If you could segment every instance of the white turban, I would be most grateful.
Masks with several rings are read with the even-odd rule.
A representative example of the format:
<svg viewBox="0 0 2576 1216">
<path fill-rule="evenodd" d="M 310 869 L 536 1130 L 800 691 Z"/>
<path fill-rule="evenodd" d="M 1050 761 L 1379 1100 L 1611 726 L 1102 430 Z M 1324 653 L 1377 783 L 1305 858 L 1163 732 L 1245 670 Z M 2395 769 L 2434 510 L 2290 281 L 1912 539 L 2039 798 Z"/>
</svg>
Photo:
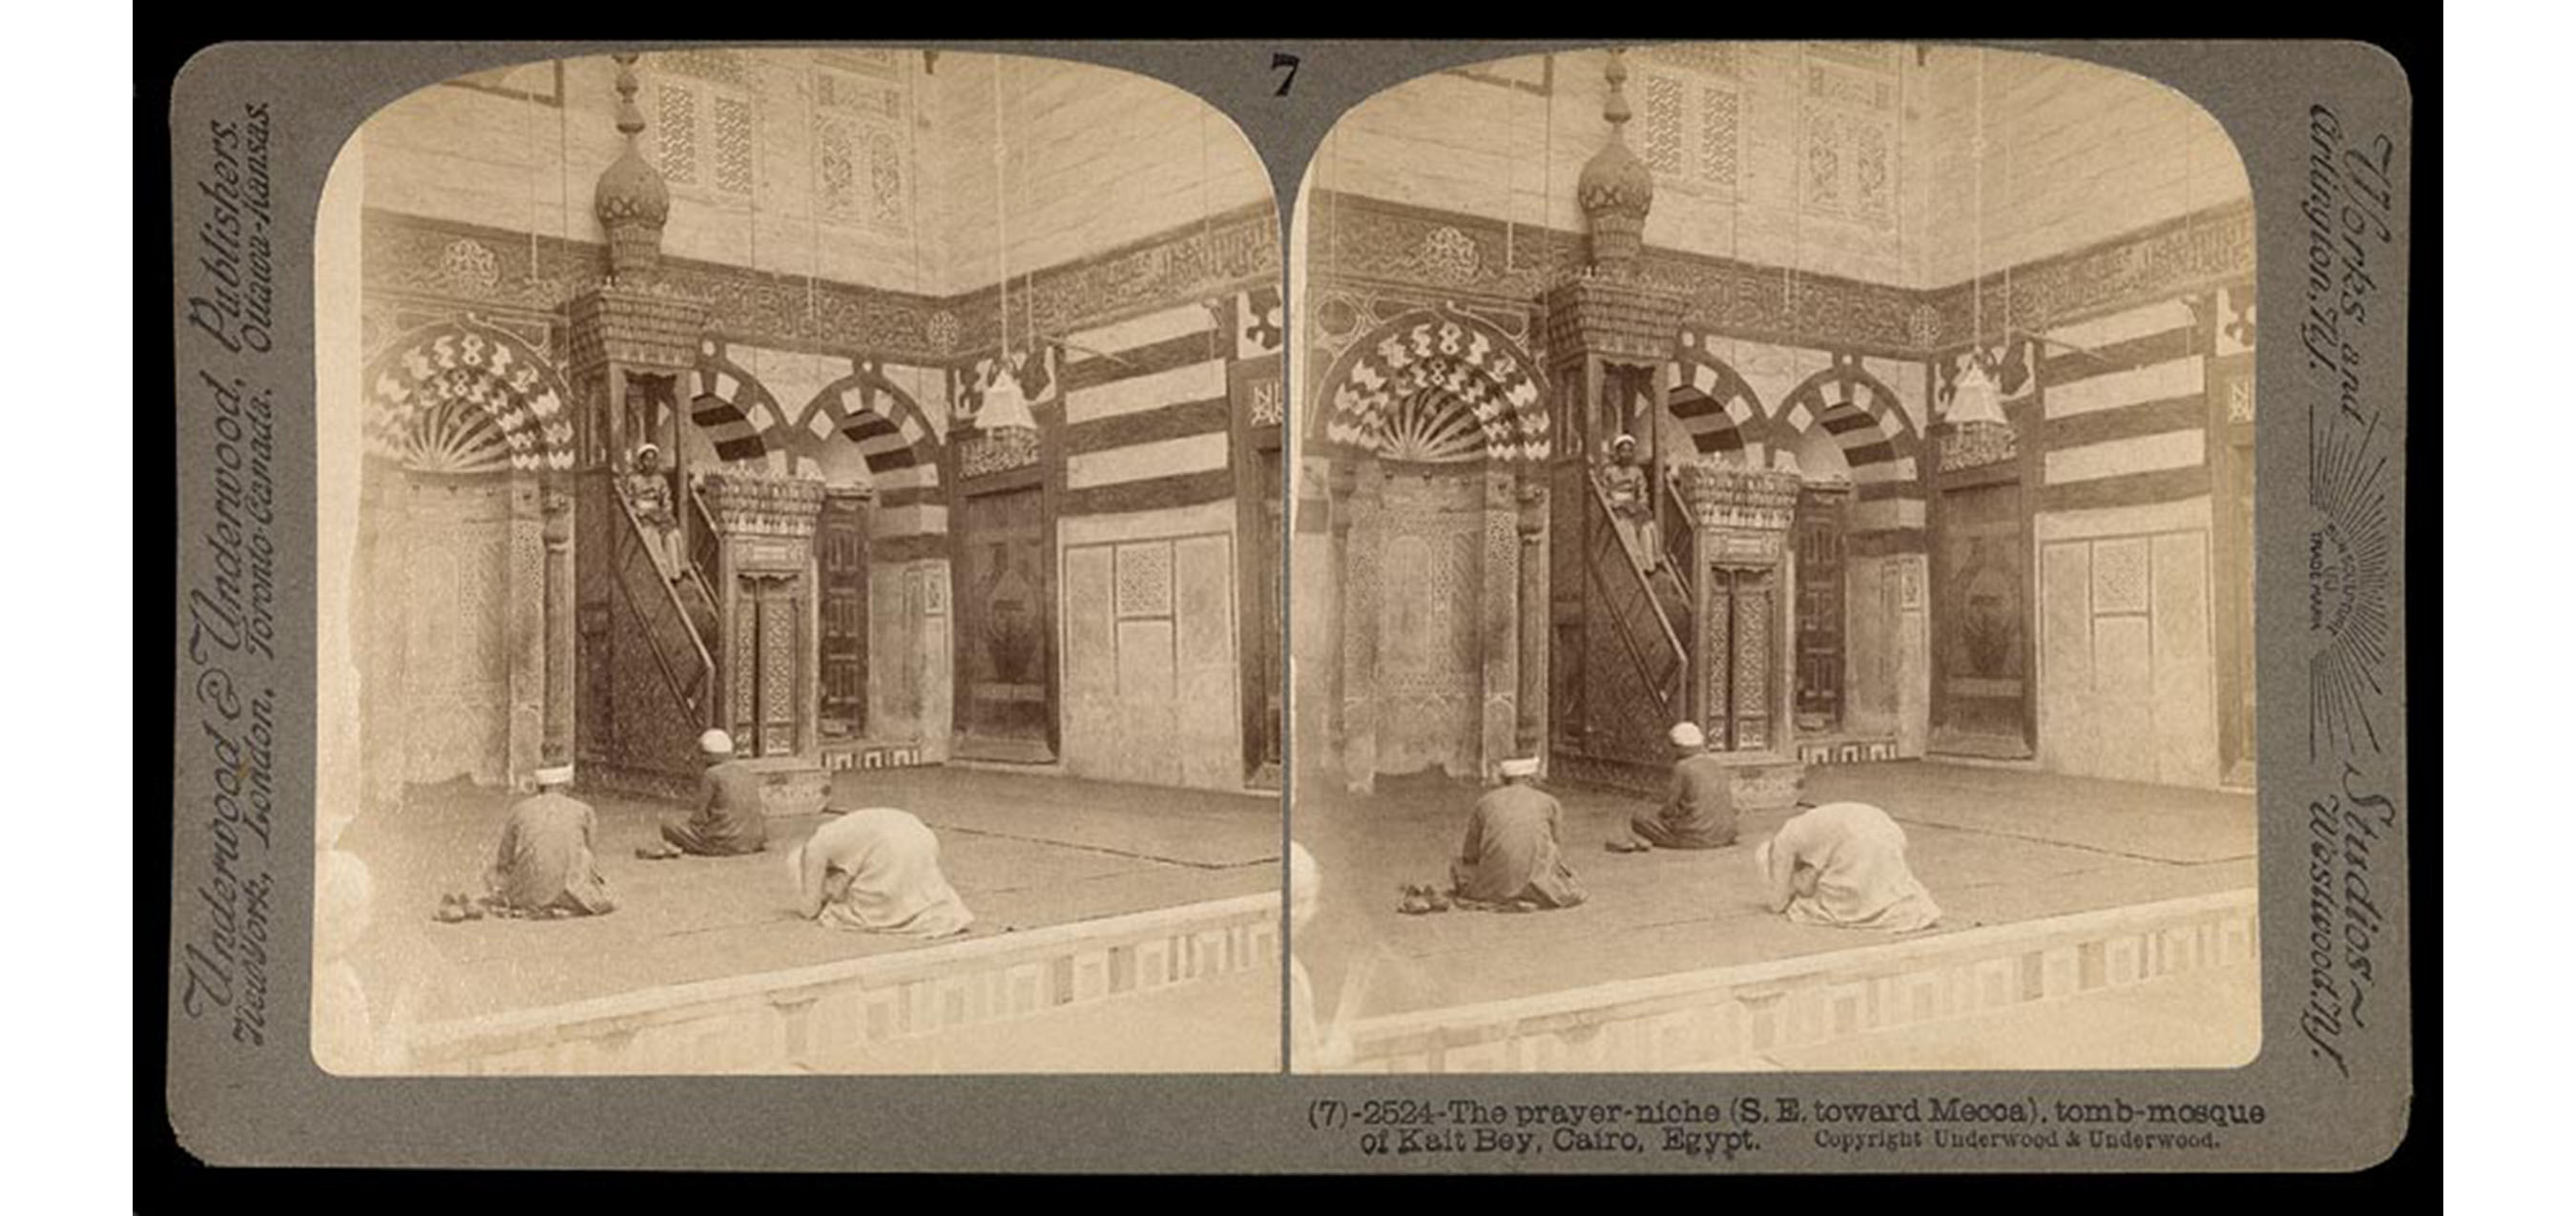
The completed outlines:
<svg viewBox="0 0 2576 1216">
<path fill-rule="evenodd" d="M 1673 725 L 1669 732 L 1668 737 L 1673 745 L 1680 748 L 1702 748 L 1706 746 L 1705 734 L 1698 724 L 1684 720 Z"/>
<path fill-rule="evenodd" d="M 575 771 L 571 763 L 538 768 L 534 773 L 534 779 L 539 788 L 570 785 L 574 779 Z"/>
<path fill-rule="evenodd" d="M 1500 773 L 1505 777 L 1535 777 L 1540 771 L 1540 760 L 1535 757 L 1519 757 L 1502 761 L 1499 767 Z"/>
<path fill-rule="evenodd" d="M 700 749 L 704 754 L 715 755 L 730 754 L 734 749 L 734 744 L 728 733 L 718 728 L 710 728 L 701 734 L 698 741 Z"/>
</svg>

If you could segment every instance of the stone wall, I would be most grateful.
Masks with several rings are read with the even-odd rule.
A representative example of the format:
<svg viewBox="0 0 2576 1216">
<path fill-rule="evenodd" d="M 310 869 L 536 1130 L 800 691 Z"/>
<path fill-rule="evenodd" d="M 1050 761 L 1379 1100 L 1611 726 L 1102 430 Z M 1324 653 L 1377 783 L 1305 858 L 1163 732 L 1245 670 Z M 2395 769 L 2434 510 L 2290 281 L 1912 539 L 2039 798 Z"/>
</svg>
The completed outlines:
<svg viewBox="0 0 2576 1216">
<path fill-rule="evenodd" d="M 1947 286 L 2005 266 L 2073 249 L 2249 194 L 2243 168 L 2223 130 L 2188 98 L 2144 77 L 2052 56 L 1960 47 L 1841 43 L 1690 43 L 1637 47 L 1630 55 L 1628 143 L 1656 174 L 1657 196 L 1643 236 L 1649 247 L 1692 251 L 1802 272 L 1917 289 Z M 1420 77 L 1372 96 L 1338 122 L 1308 173 L 1311 187 L 1500 222 L 1539 233 L 1583 231 L 1571 184 L 1605 137 L 1603 51 L 1576 51 L 1495 61 Z M 1979 67 L 1982 62 L 1984 157 L 1978 169 Z"/>
<path fill-rule="evenodd" d="M 1361 1073 L 1601 1072 L 1760 1070 L 1764 1051 L 1841 1041 L 1880 1031 L 2050 1001 L 2214 967 L 2250 965 L 2259 957 L 2256 900 L 2252 889 L 1950 933 L 1795 958 L 1629 981 L 1544 995 L 1364 1020 L 1354 1029 L 1355 1055 L 1341 1071 Z"/>
<path fill-rule="evenodd" d="M 918 223 L 922 136 L 920 55 L 889 50 L 785 51 L 698 48 L 643 55 L 637 101 L 649 127 L 639 147 L 669 185 L 674 205 L 662 248 L 667 256 L 909 291 L 936 291 L 944 261 L 936 228 Z M 367 122 L 369 207 L 562 239 L 601 240 L 592 187 L 623 145 L 615 126 L 614 66 L 604 55 L 528 64 L 431 86 L 387 106 Z"/>
<path fill-rule="evenodd" d="M 1182 742 L 1140 734 L 1114 712 L 1093 729 L 1067 708 L 1066 768 L 1076 773 L 1238 789 L 1245 765 L 1244 540 L 1238 502 L 1247 438 L 1281 421 L 1279 242 L 1267 173 L 1227 119 L 1172 86 L 1109 69 L 1029 58 L 864 49 L 695 49 L 642 56 L 640 149 L 670 184 L 663 278 L 709 307 L 709 335 L 680 395 L 693 420 L 681 443 L 693 469 L 744 461 L 872 489 L 869 735 L 946 759 L 955 715 L 950 482 L 1027 470 L 1043 484 L 1065 562 L 1132 545 L 1128 565 L 1169 559 L 1173 612 L 1128 618 L 1131 648 L 1110 647 L 1113 700 L 1182 729 Z M 354 145 L 366 147 L 366 343 L 472 311 L 562 361 L 563 303 L 605 269 L 590 185 L 618 151 L 611 62 L 594 58 L 500 68 L 408 95 L 372 119 Z M 1006 327 L 1013 348 L 1041 345 L 1045 370 L 1030 386 L 1045 440 L 1010 452 L 969 432 L 949 451 L 952 416 L 971 407 Z M 1069 580 L 1059 582 L 1059 626 L 1095 628 Z M 1158 664 L 1142 641 L 1154 620 L 1169 634 Z M 1006 152 L 996 194 L 996 138 Z"/>
<path fill-rule="evenodd" d="M 2050 337 L 2096 354 L 2054 353 L 2036 369 L 2040 450 L 2033 528 L 2035 550 L 2038 759 L 2052 771 L 2167 784 L 2216 785 L 2220 779 L 2216 605 L 2223 601 L 2214 564 L 2211 425 L 2227 404 L 2211 400 L 2212 362 L 2249 360 L 2255 333 L 2250 284 L 2121 310 L 2054 329 Z"/>
</svg>

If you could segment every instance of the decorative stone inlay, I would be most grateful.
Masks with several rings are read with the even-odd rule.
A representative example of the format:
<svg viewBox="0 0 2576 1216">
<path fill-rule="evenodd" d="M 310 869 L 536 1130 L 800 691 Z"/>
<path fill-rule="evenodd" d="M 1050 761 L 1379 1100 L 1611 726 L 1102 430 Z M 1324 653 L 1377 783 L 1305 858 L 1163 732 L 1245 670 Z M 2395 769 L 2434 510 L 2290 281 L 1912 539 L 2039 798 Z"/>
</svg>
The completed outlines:
<svg viewBox="0 0 2576 1216">
<path fill-rule="evenodd" d="M 469 318 L 413 332 L 372 360 L 364 382 L 371 405 L 364 426 L 368 453 L 415 467 L 448 472 L 480 471 L 502 467 L 523 471 L 570 468 L 574 430 L 565 387 L 543 358 L 517 337 Z"/>
<path fill-rule="evenodd" d="M 960 335 L 960 324 L 955 311 L 943 309 L 930 314 L 925 326 L 926 336 L 933 349 L 942 353 L 953 351 Z"/>
<path fill-rule="evenodd" d="M 1480 254 L 1474 241 L 1455 226 L 1444 225 L 1425 234 L 1419 256 L 1425 273 L 1440 281 L 1454 283 L 1470 281 L 1475 277 L 1480 260 Z"/>
<path fill-rule="evenodd" d="M 971 478 L 1032 467 L 1039 461 L 1040 433 L 1035 430 L 1012 429 L 994 433 L 978 431 L 968 433 L 959 443 L 961 475 Z"/>
<path fill-rule="evenodd" d="M 1283 387 L 1282 381 L 1274 376 L 1254 381 L 1250 386 L 1249 399 L 1249 423 L 1256 427 L 1279 426 L 1284 422 Z"/>
<path fill-rule="evenodd" d="M 1983 467 L 2012 460 L 2017 456 L 2017 433 L 2010 423 L 1987 421 L 1951 425 L 1939 440 L 1941 468 L 1946 471 Z"/>
<path fill-rule="evenodd" d="M 1802 345 L 1914 356 L 1977 331 L 1970 281 L 1925 291 L 1826 275 L 1797 274 L 1793 294 L 1780 267 L 1658 247 L 1643 250 L 1633 268 L 1635 280 L 1683 297 L 1691 326 L 1736 337 L 1774 338 Z M 1316 190 L 1308 205 L 1320 247 L 1328 235 L 1333 258 L 1312 268 L 1319 326 L 1330 337 L 1353 313 L 1328 302 L 1367 295 L 1400 301 L 1398 308 L 1450 302 L 1453 306 L 1520 306 L 1581 269 L 1585 258 L 1580 234 L 1525 224 L 1511 225 L 1509 264 L 1499 257 L 1482 263 L 1476 283 L 1432 290 L 1416 274 L 1415 252 L 1427 230 L 1455 224 L 1489 249 L 1501 245 L 1505 225 L 1342 191 Z M 2251 204 L 2240 199 L 2066 254 L 2012 266 L 2009 294 L 1999 270 L 1983 275 L 1985 332 L 1993 334 L 2009 303 L 2011 324 L 2027 331 L 2041 331 L 2079 315 L 2094 315 L 2189 293 L 2250 274 L 2255 266 Z"/>
<path fill-rule="evenodd" d="M 945 364 L 958 352 L 998 346 L 999 310 L 993 289 L 942 297 L 826 280 L 794 279 L 735 266 L 663 257 L 650 277 L 652 289 L 700 302 L 714 328 L 736 342 L 790 348 L 818 343 L 856 345 L 890 361 Z M 443 313 L 466 307 L 486 316 L 511 313 L 542 318 L 602 284 L 607 267 L 602 244 L 495 230 L 370 207 L 365 218 L 363 267 L 369 296 L 394 296 L 407 307 L 437 301 Z M 1265 284 L 1275 291 L 1281 264 L 1276 209 L 1264 201 L 1174 228 L 1131 247 L 1035 273 L 1029 295 L 1035 328 L 1043 332 L 1068 332 L 1179 299 L 1218 296 Z M 476 238 L 492 250 L 497 272 L 491 284 L 442 275 L 445 249 L 460 237 Z M 1409 276 L 1419 232 L 1408 234 L 1405 261 Z M 1022 292 L 1014 288 L 1015 334 Z"/>
<path fill-rule="evenodd" d="M 1676 467 L 1680 489 L 1702 530 L 1786 532 L 1791 526 L 1802 482 L 1797 473 L 1745 467 L 1720 457 L 1705 457 Z"/>
<path fill-rule="evenodd" d="M 461 238 L 449 243 L 443 254 L 438 275 L 441 279 L 458 286 L 488 291 L 497 283 L 499 275 L 498 261 L 489 246 L 470 238 Z"/>
<path fill-rule="evenodd" d="M 2255 420 L 2256 404 L 2255 387 L 2252 378 L 2240 378 L 2229 383 L 2227 391 L 2227 417 L 2231 423 L 2251 423 Z"/>
<path fill-rule="evenodd" d="M 707 472 L 700 487 L 718 531 L 726 537 L 747 536 L 809 538 L 813 535 L 826 489 L 820 478 L 784 477 L 729 470 Z"/>
</svg>

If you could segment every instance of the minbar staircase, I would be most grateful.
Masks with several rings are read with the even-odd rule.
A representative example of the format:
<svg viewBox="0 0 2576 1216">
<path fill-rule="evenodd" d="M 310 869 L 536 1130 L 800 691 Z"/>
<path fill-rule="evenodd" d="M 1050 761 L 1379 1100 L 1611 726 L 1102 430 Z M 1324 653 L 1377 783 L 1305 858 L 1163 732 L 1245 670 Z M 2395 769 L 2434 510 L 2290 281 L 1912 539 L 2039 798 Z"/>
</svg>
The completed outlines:
<svg viewBox="0 0 2576 1216">
<path fill-rule="evenodd" d="M 751 600 L 736 614 L 722 591 L 743 556 L 729 556 L 723 517 L 695 487 L 680 498 L 688 543 L 675 558 L 608 475 L 590 485 L 590 514 L 607 525 L 588 534 L 607 554 L 585 577 L 585 610 L 584 665 L 596 690 L 585 697 L 584 749 L 598 783 L 667 798 L 693 793 L 701 766 L 697 736 L 712 725 L 736 735 L 735 754 L 763 772 L 763 799 L 774 814 L 811 814 L 828 798 L 828 780 L 810 746 L 809 707 L 794 700 L 812 686 L 811 672 L 778 674 L 769 684 L 788 690 L 789 702 L 775 707 L 755 697 L 743 682 L 769 677 L 751 657 L 761 644 L 787 644 L 727 631 L 754 628 Z M 804 593 L 794 580 L 806 577 L 804 539 L 762 525 L 752 540 L 765 566 L 755 571 L 786 603 L 802 605 Z M 780 637 L 805 637 L 813 622 L 805 619 Z M 758 482 L 718 475 L 727 487 Z M 811 538 L 811 511 L 807 511 L 803 536 Z M 748 706 L 767 709 L 747 722 Z"/>
<path fill-rule="evenodd" d="M 1717 564 L 1731 569 L 1702 571 L 1704 536 L 1700 516 L 1682 490 L 1669 482 L 1655 487 L 1661 561 L 1649 562 L 1641 530 L 1619 517 L 1601 483 L 1586 475 L 1578 517 L 1558 522 L 1575 526 L 1556 541 L 1580 546 L 1580 616 L 1572 631 L 1559 628 L 1559 642 L 1580 641 L 1551 662 L 1572 665 L 1567 678 L 1553 681 L 1559 700 L 1553 749 L 1555 775 L 1562 780 L 1660 797 L 1672 763 L 1666 734 L 1675 721 L 1697 721 L 1738 772 L 1738 805 L 1748 809 L 1794 802 L 1802 771 L 1785 736 L 1786 716 L 1775 703 L 1787 673 L 1772 648 L 1789 623 L 1779 598 L 1786 590 L 1786 567 L 1731 572 L 1744 538 L 1736 532 L 1718 534 Z M 1702 645 L 1714 650 L 1699 663 L 1692 652 Z"/>
</svg>

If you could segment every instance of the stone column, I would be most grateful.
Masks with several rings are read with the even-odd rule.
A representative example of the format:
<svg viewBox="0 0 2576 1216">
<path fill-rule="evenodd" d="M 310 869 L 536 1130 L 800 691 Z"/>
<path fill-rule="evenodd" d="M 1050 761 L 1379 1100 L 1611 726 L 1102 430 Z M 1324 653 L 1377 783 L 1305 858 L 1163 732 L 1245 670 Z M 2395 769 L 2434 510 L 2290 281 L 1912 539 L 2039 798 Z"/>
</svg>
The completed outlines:
<svg viewBox="0 0 2576 1216">
<path fill-rule="evenodd" d="M 1547 702 L 1550 690 L 1551 610 L 1547 527 L 1550 505 L 1545 466 L 1523 467 L 1517 489 L 1518 585 L 1518 685 L 1516 751 L 1521 755 L 1538 755 L 1544 752 L 1548 727 Z"/>
<path fill-rule="evenodd" d="M 408 722 L 399 709 L 407 700 L 408 622 L 406 572 L 400 557 L 409 542 L 407 479 L 396 469 L 379 468 L 364 474 L 361 516 L 360 562 L 364 583 L 355 596 L 359 612 L 356 628 L 363 639 L 360 697 L 365 783 L 362 793 L 367 811 L 400 810 L 409 773 Z"/>
<path fill-rule="evenodd" d="M 544 594 L 544 724 L 542 764 L 558 765 L 572 761 L 575 749 L 575 657 L 576 633 L 574 597 L 572 495 L 562 487 L 550 485 L 543 491 Z"/>
<path fill-rule="evenodd" d="M 1336 468 L 1334 493 L 1346 506 L 1335 527 L 1345 533 L 1342 587 L 1343 613 L 1341 758 L 1345 780 L 1352 793 L 1372 792 L 1376 759 L 1376 674 L 1381 548 L 1380 500 L 1382 485 L 1374 459 L 1363 458 Z"/>
<path fill-rule="evenodd" d="M 1484 479 L 1480 632 L 1482 668 L 1479 776 L 1489 780 L 1497 778 L 1500 761 L 1510 758 L 1518 743 L 1519 720 L 1516 706 L 1520 691 L 1520 547 L 1514 475 L 1505 469 L 1488 469 Z"/>
<path fill-rule="evenodd" d="M 508 723 L 506 784 L 513 788 L 532 785 L 534 771 L 540 764 L 544 738 L 544 699 L 547 691 L 546 620 L 547 609 L 540 488 L 534 476 L 514 476 L 510 485 L 506 552 L 507 622 L 505 630 Z"/>
</svg>

